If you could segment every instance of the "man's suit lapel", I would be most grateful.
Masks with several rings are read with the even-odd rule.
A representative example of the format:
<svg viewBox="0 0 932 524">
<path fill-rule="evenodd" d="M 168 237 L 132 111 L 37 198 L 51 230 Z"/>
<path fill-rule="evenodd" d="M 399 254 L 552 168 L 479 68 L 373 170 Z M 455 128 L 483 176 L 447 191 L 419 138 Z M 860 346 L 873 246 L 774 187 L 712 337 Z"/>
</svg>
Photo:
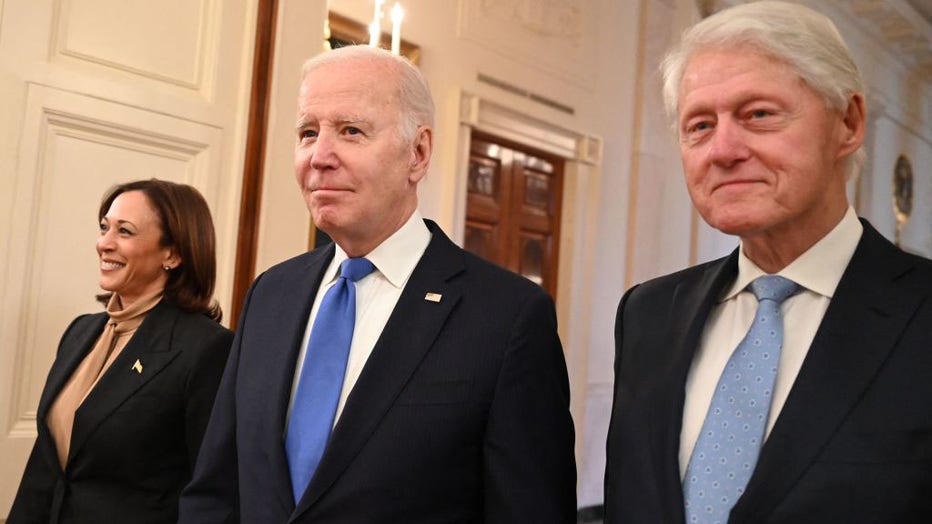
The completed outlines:
<svg viewBox="0 0 932 524">
<path fill-rule="evenodd" d="M 908 276 L 913 264 L 865 222 L 863 236 L 839 284 L 785 404 L 763 449 L 758 464 L 745 493 L 732 512 L 733 521 L 757 522 L 770 513 L 811 465 L 820 451 L 832 437 L 873 379 L 914 312 L 927 293 L 909 285 Z"/>
<path fill-rule="evenodd" d="M 727 257 L 715 262 L 697 278 L 683 280 L 677 285 L 670 303 L 669 320 L 671 326 L 682 326 L 682 328 L 671 330 L 670 352 L 661 347 L 656 354 L 670 357 L 670 372 L 665 375 L 666 381 L 655 386 L 660 389 L 659 398 L 665 399 L 662 408 L 654 411 L 658 418 L 651 422 L 653 453 L 663 486 L 659 495 L 666 498 L 660 506 L 670 510 L 670 521 L 683 521 L 683 503 L 678 456 L 685 398 L 685 384 L 691 363 L 698 348 L 707 319 L 724 288 L 736 279 L 737 269 L 737 249 Z"/>
<path fill-rule="evenodd" d="M 151 380 L 179 354 L 175 351 L 171 351 L 171 340 L 172 328 L 180 311 L 162 299 L 147 315 L 122 351 L 103 375 L 76 412 L 69 454 L 69 463 L 78 454 L 90 435 L 99 425 L 140 388 Z M 134 369 L 137 359 L 141 365 Z"/>
<path fill-rule="evenodd" d="M 409 279 L 399 300 L 347 400 L 346 404 L 317 470 L 292 517 L 292 521 L 314 504 L 336 480 L 366 443 L 431 346 L 462 294 L 460 288 L 448 281 L 463 269 L 462 253 L 434 223 L 427 221 L 432 234 L 431 242 Z M 440 302 L 436 302 L 424 299 L 427 293 L 435 293 L 441 296 Z"/>
</svg>

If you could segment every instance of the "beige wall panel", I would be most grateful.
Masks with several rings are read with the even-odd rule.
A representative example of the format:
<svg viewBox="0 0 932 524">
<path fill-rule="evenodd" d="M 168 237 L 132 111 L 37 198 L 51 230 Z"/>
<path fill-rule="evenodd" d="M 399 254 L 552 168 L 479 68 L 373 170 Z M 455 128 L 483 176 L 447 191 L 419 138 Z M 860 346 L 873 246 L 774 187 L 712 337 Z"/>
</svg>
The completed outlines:
<svg viewBox="0 0 932 524">
<path fill-rule="evenodd" d="M 212 2 L 208 0 L 193 1 L 189 0 L 125 0 L 118 2 L 107 0 L 61 0 L 58 12 L 57 52 L 61 55 L 94 62 L 154 79 L 193 89 L 202 89 L 204 62 L 212 39 L 209 22 L 216 18 L 208 16 Z"/>
</svg>

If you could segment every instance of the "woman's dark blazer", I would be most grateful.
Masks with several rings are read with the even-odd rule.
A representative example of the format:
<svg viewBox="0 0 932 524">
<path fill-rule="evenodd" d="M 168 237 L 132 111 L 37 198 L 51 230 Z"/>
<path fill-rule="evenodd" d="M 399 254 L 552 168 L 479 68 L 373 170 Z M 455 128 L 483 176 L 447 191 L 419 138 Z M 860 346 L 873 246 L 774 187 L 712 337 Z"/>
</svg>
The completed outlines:
<svg viewBox="0 0 932 524">
<path fill-rule="evenodd" d="M 109 316 L 105 313 L 83 315 L 74 320 L 63 335 L 37 409 L 38 437 L 27 463 L 7 524 L 47 523 L 176 523 L 180 491 L 189 481 L 232 340 L 233 333 L 203 314 L 184 312 L 164 299 L 149 312 L 131 339 L 76 412 L 68 460 L 64 472 L 59 464 L 55 444 L 46 421 L 51 404 L 83 358 L 93 348 Z"/>
</svg>

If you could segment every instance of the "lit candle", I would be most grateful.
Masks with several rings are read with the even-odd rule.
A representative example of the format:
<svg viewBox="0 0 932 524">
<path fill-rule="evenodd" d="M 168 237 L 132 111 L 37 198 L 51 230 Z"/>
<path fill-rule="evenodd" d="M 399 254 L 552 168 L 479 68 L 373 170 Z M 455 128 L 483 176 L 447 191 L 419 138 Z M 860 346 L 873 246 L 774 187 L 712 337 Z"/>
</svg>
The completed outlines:
<svg viewBox="0 0 932 524">
<path fill-rule="evenodd" d="M 369 34 L 370 38 L 369 45 L 372 47 L 378 47 L 381 34 L 381 12 L 383 0 L 374 0 L 374 12 L 373 19 L 369 27 Z"/>
<path fill-rule="evenodd" d="M 402 8 L 399 3 L 396 2 L 391 10 L 392 31 L 391 36 L 391 52 L 395 55 L 400 55 L 400 28 L 404 13 Z"/>
</svg>

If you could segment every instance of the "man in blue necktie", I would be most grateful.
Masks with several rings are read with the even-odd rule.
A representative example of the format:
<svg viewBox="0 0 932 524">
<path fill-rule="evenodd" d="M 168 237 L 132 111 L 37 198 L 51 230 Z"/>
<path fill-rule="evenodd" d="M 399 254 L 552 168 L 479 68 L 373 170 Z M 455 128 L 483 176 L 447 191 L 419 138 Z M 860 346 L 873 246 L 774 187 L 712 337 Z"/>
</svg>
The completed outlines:
<svg viewBox="0 0 932 524">
<path fill-rule="evenodd" d="M 863 82 L 845 44 L 829 19 L 804 6 L 780 2 L 755 2 L 723 10 L 692 27 L 663 61 L 664 98 L 677 132 L 688 191 L 698 212 L 711 227 L 740 238 L 740 246 L 730 256 L 634 286 L 623 296 L 617 312 L 615 394 L 607 446 L 605 489 L 606 522 L 723 523 L 812 522 L 827 523 L 932 522 L 932 275 L 932 262 L 900 251 L 857 215 L 847 200 L 846 183 L 862 164 L 866 120 Z"/>
<path fill-rule="evenodd" d="M 324 53 L 305 64 L 298 100 L 295 155 L 295 175 L 314 223 L 335 242 L 279 264 L 257 277 L 246 298 L 230 357 L 193 477 L 182 498 L 180 523 L 207 524 L 510 522 L 566 523 L 575 522 L 574 430 L 569 411 L 568 379 L 551 298 L 534 283 L 473 256 L 454 245 L 434 222 L 422 219 L 417 207 L 417 184 L 427 173 L 433 142 L 433 103 L 422 75 L 409 61 L 378 49 L 355 45 Z"/>
</svg>

